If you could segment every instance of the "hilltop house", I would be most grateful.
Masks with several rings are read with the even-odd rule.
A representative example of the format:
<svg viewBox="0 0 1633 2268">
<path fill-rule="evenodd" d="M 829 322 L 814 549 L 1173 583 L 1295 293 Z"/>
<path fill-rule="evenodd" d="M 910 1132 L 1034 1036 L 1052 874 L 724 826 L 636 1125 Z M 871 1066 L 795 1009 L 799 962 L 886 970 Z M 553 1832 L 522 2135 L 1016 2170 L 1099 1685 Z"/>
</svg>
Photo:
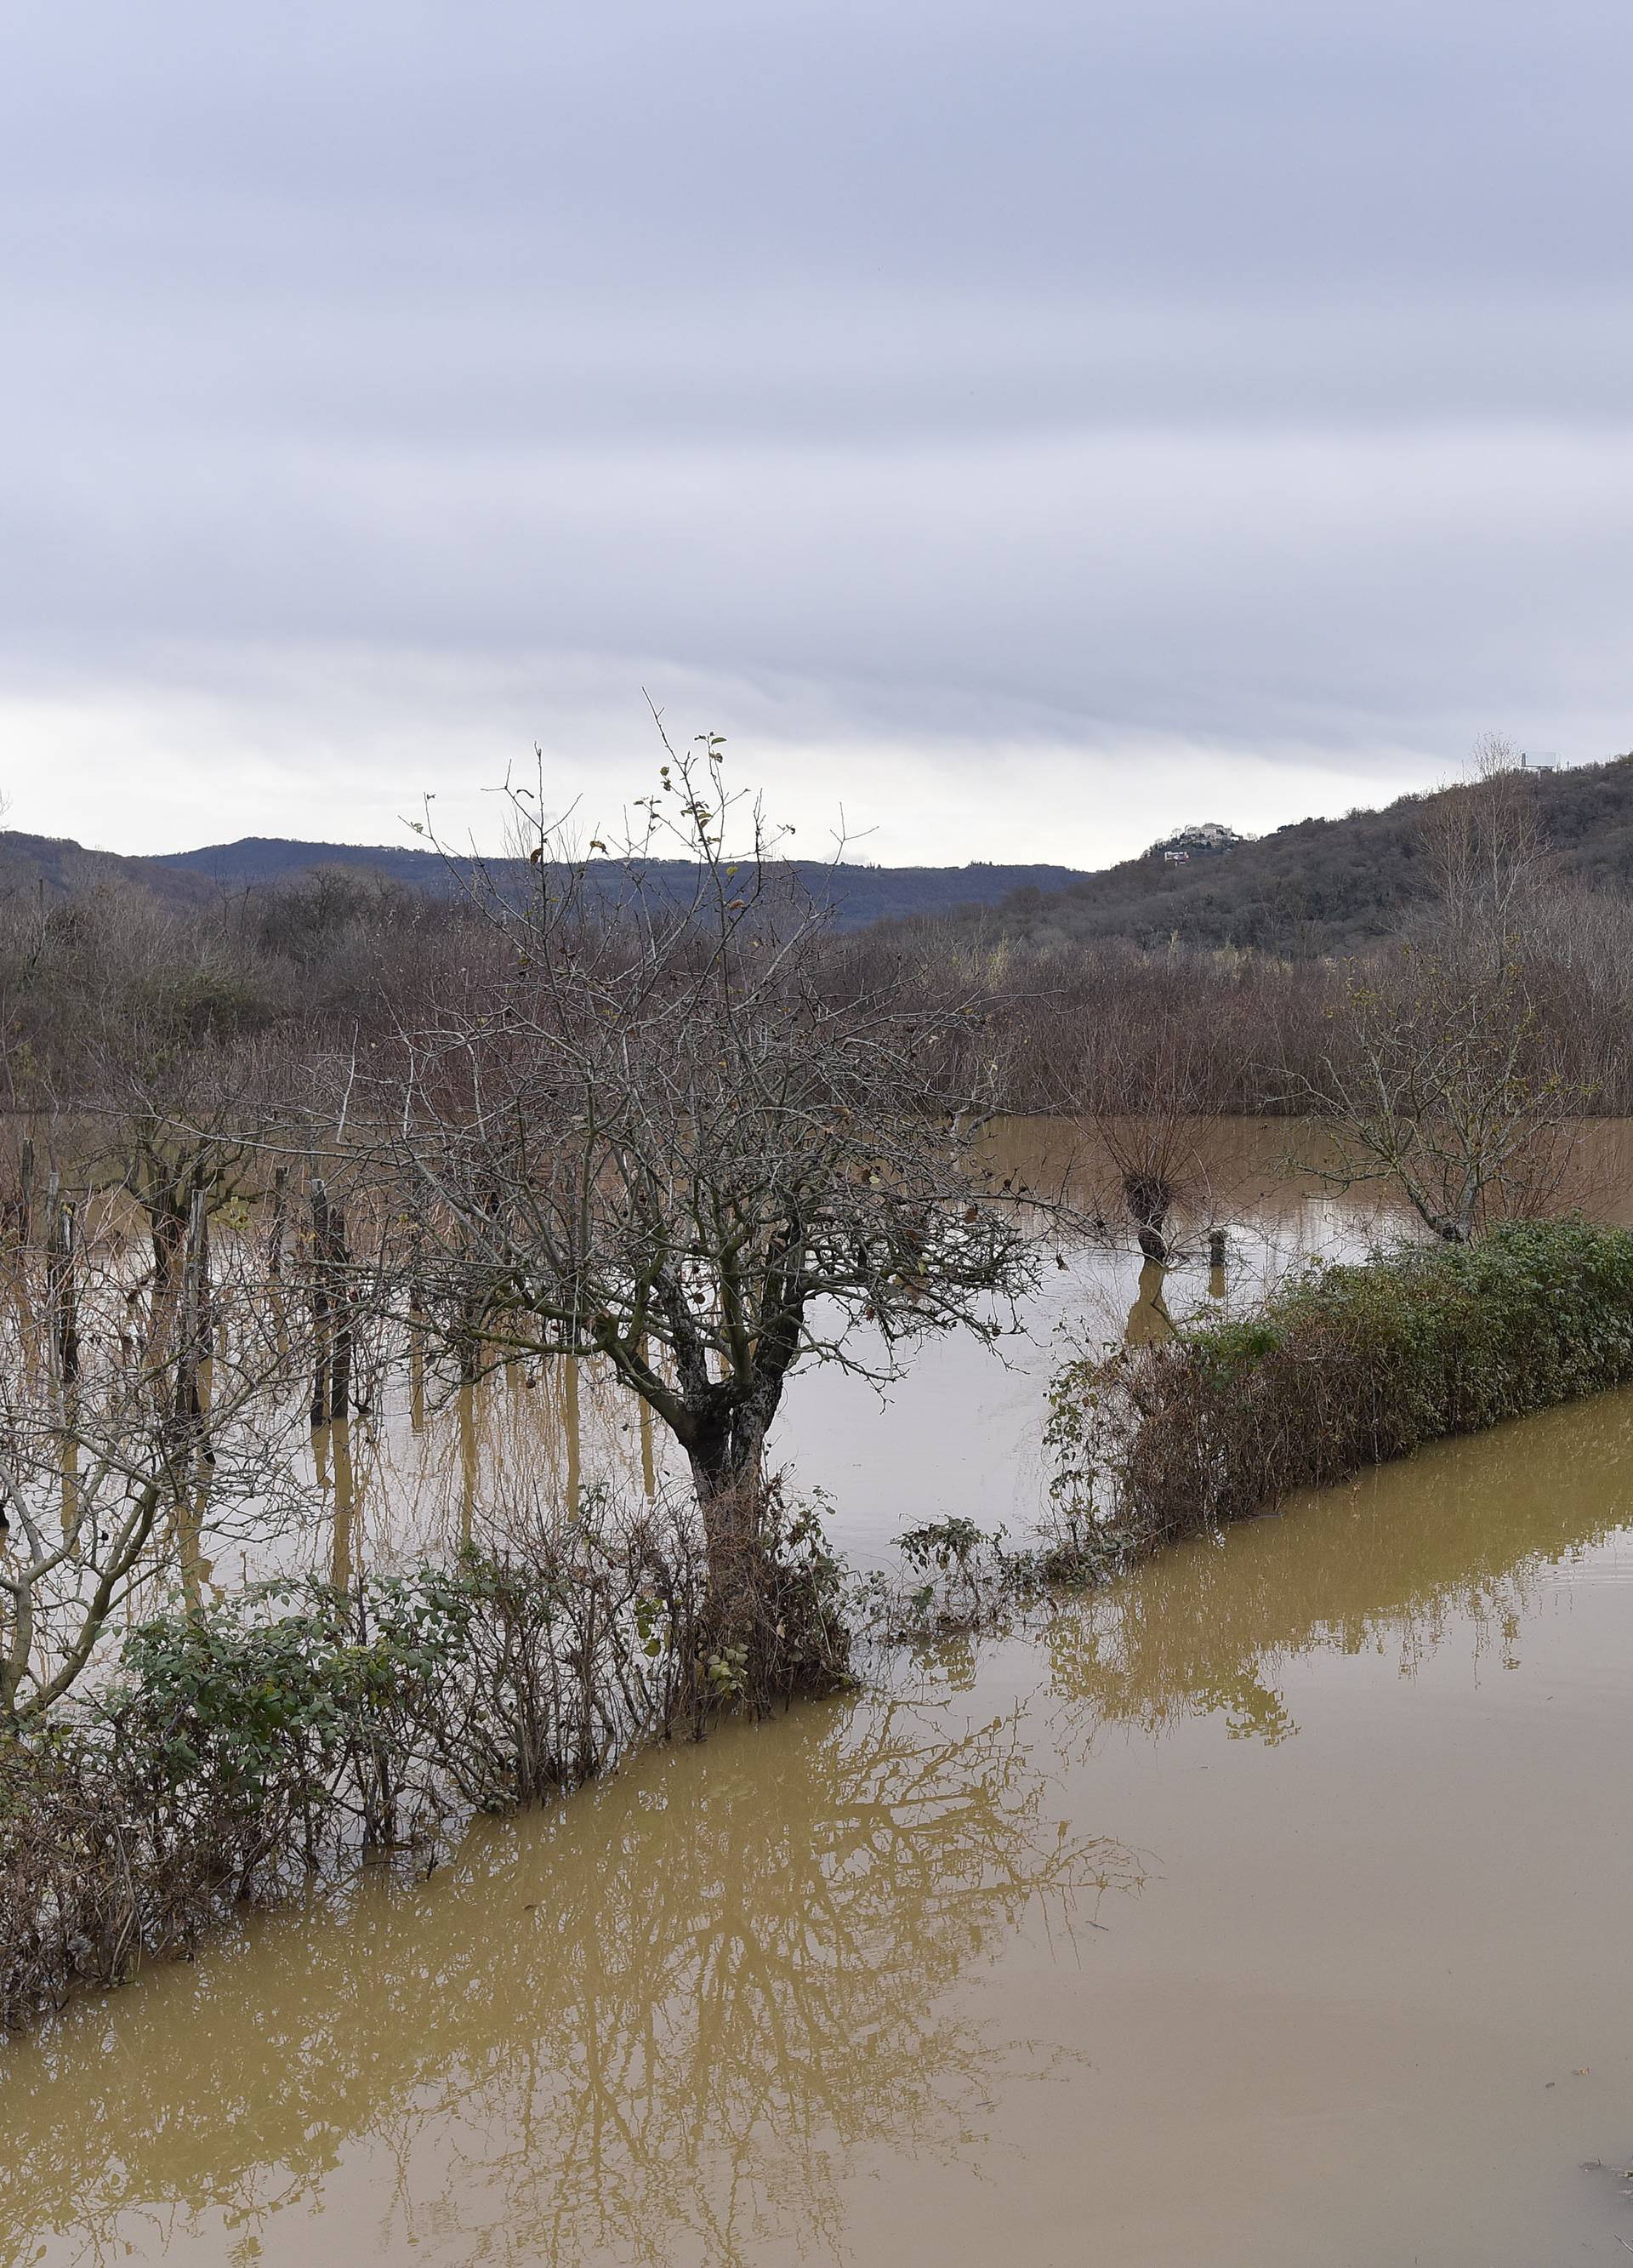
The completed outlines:
<svg viewBox="0 0 1633 2268">
<path fill-rule="evenodd" d="M 1227 826 L 1215 821 L 1184 827 L 1151 847 L 1150 856 L 1160 855 L 1166 865 L 1188 863 L 1193 858 L 1221 855 L 1247 841 L 1247 837 Z"/>
</svg>

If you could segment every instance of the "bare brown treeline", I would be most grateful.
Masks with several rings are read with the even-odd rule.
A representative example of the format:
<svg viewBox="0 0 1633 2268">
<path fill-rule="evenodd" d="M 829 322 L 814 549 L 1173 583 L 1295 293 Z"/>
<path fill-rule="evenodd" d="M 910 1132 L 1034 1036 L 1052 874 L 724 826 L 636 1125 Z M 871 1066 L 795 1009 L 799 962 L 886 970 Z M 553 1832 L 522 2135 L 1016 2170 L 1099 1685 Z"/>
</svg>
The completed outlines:
<svg viewBox="0 0 1633 2268">
<path fill-rule="evenodd" d="M 1017 941 L 999 920 L 899 923 L 846 935 L 802 924 L 801 961 L 828 1000 L 889 996 L 923 1009 L 956 1006 L 965 1020 L 960 1064 L 1001 1086 L 1003 1107 L 1019 1112 L 1114 1111 L 1164 1049 L 1185 1054 L 1183 1084 L 1207 1112 L 1283 1111 L 1327 1051 L 1328 1014 L 1347 971 L 1386 969 L 1404 942 L 1460 963 L 1466 953 L 1502 951 L 1518 965 L 1564 1076 L 1609 1116 L 1633 1112 L 1628 1007 L 1633 1000 L 1633 932 L 1620 895 L 1560 880 L 1538 834 L 1535 777 L 1518 772 L 1497 741 L 1477 752 L 1476 777 L 1421 804 L 1416 863 L 1435 885 L 1399 938 L 1353 957 L 1293 961 L 1231 946 L 1144 951 L 1114 939 L 1037 945 Z M 63 1124 L 80 1112 L 137 1106 L 158 1085 L 211 1086 L 227 1117 L 241 1123 L 249 1088 L 261 1104 L 305 1110 L 314 1067 L 377 1049 L 449 1009 L 475 1017 L 513 970 L 512 945 L 479 890 L 431 896 L 350 869 L 320 872 L 290 887 L 227 894 L 212 909 L 172 913 L 135 890 L 105 889 L 46 909 L 26 898 L 0 904 L 0 1107 Z"/>
<path fill-rule="evenodd" d="M 785 882 L 772 844 L 753 856 L 753 902 L 718 894 L 739 963 L 761 951 L 828 1048 L 845 1027 L 935 1032 L 935 1078 L 921 1045 L 904 1089 L 931 1112 L 949 1103 L 1077 1120 L 1112 1162 L 1101 1204 L 1108 1224 L 1161 1257 L 1181 1190 L 1193 1224 L 1229 1208 L 1212 1154 L 1221 1115 L 1314 1115 L 1361 1131 L 1350 1160 L 1358 1178 L 1400 1169 L 1420 1123 L 1456 1090 L 1464 1123 L 1420 1208 L 1426 1218 L 1470 1225 L 1488 1201 L 1461 1189 L 1462 1148 L 1482 1189 L 1504 1180 L 1492 1157 L 1537 1119 L 1633 1114 L 1633 933 L 1618 899 L 1563 884 L 1541 852 L 1532 781 L 1491 743 L 1470 782 L 1423 804 L 1419 857 L 1436 889 L 1411 934 L 1357 960 L 1286 961 L 1234 949 L 1149 953 L 1116 941 L 1032 947 L 960 922 L 834 934 Z M 456 1065 L 513 1079 L 527 1021 L 583 1020 L 592 993 L 602 1034 L 628 1016 L 649 1041 L 666 1013 L 704 1049 L 685 1007 L 709 909 L 666 891 L 644 896 L 639 866 L 615 913 L 572 884 L 572 858 L 555 839 L 540 843 L 533 898 L 505 879 L 434 899 L 350 872 L 317 874 L 293 889 L 238 894 L 210 910 L 174 916 L 133 892 L 102 891 L 49 909 L 19 901 L 0 908 L 0 1202 L 17 1212 L 40 1200 L 50 1171 L 81 1197 L 118 1187 L 141 1212 L 158 1280 L 172 1276 L 195 1201 L 210 1219 L 234 1204 L 268 1222 L 273 1269 L 284 1240 L 306 1237 L 310 1180 L 367 1181 L 361 1161 L 408 1062 L 416 1064 L 417 1108 L 451 1098 Z M 417 1206 L 371 1199 L 420 1219 L 432 1190 L 422 1174 Z M 732 1082 L 745 1067 L 730 1049 L 708 1057 Z M 740 997 L 754 1013 L 771 1001 L 759 978 Z M 690 844 L 696 873 L 737 889 Z M 672 1097 L 687 1084 L 670 1041 Z"/>
</svg>

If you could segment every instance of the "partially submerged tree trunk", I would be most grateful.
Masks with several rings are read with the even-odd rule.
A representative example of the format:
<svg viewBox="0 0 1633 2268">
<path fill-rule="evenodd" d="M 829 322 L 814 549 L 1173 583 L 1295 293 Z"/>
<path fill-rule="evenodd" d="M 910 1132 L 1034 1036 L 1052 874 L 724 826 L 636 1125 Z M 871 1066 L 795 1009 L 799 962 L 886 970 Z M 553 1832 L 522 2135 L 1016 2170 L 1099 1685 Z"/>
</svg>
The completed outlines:
<svg viewBox="0 0 1633 2268">
<path fill-rule="evenodd" d="M 712 1614 L 722 1635 L 735 1640 L 750 1636 L 764 1592 L 768 1489 L 764 1464 L 765 1442 L 800 1342 L 805 1302 L 803 1293 L 788 1292 L 775 1307 L 761 1290 L 758 1306 L 762 1329 L 721 1378 L 710 1377 L 708 1344 L 679 1285 L 670 1285 L 666 1298 L 677 1378 L 672 1387 L 652 1366 L 644 1339 L 619 1332 L 610 1317 L 602 1318 L 592 1336 L 618 1374 L 665 1421 L 687 1454 L 704 1532 Z M 786 1252 L 779 1247 L 776 1264 L 781 1270 Z"/>
<path fill-rule="evenodd" d="M 1175 1195 L 1171 1184 L 1161 1174 L 1149 1171 L 1127 1171 L 1123 1177 L 1123 1195 L 1141 1251 L 1145 1260 L 1165 1266 L 1170 1255 L 1164 1226 Z"/>
</svg>

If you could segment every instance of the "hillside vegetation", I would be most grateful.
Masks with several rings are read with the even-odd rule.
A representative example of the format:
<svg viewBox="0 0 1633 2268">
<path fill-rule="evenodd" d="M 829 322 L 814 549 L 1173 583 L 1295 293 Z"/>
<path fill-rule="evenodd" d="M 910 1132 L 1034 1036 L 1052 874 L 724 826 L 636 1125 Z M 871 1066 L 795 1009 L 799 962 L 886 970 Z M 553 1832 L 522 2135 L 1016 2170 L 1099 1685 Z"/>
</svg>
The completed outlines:
<svg viewBox="0 0 1633 2268">
<path fill-rule="evenodd" d="M 472 862 L 416 848 L 367 846 L 253 837 L 137 863 L 163 871 L 158 887 L 188 892 L 286 887 L 318 871 L 347 869 L 436 895 L 460 894 L 469 886 Z M 838 927 L 855 928 L 877 920 L 944 913 L 997 903 L 1021 889 L 1052 892 L 1089 878 L 1070 867 L 1046 863 L 999 865 L 975 862 L 960 867 L 845 865 L 832 867 L 819 861 L 794 861 L 790 865 L 800 890 L 832 906 Z M 590 860 L 587 875 L 598 895 L 616 904 L 627 892 L 627 872 L 616 860 Z M 683 861 L 649 861 L 644 871 L 658 888 L 688 893 L 695 877 Z"/>
<path fill-rule="evenodd" d="M 1409 795 L 1380 810 L 1357 810 L 1338 820 L 1308 818 L 1177 865 L 1164 861 L 1165 845 L 1189 841 L 1197 830 L 1177 829 L 1141 856 L 1092 874 L 1052 864 L 895 867 L 791 862 L 787 872 L 800 891 L 832 906 L 837 928 L 853 932 L 878 924 L 934 923 L 951 939 L 1005 940 L 1041 949 L 1119 941 L 1146 951 L 1238 946 L 1297 960 L 1362 951 L 1408 929 L 1432 902 L 1436 883 L 1423 828 L 1433 795 Z M 358 888 L 445 899 L 465 895 L 471 863 L 422 849 L 256 837 L 177 853 L 136 858 L 86 849 L 72 841 L 0 830 L 0 902 L 28 899 L 53 904 L 104 886 L 133 887 L 174 912 L 299 890 L 321 875 L 349 899 Z M 1633 893 L 1633 753 L 1593 766 L 1528 774 L 1548 870 L 1558 880 L 1614 895 Z M 628 885 L 624 870 L 613 859 L 588 863 L 592 890 L 614 904 Z M 651 861 L 651 881 L 685 895 L 694 877 L 680 861 Z"/>
<path fill-rule="evenodd" d="M 123 856 L 85 848 L 73 840 L 0 829 L 0 903 L 23 899 L 54 905 L 102 887 L 136 887 L 174 910 L 206 905 L 220 894 L 204 876 L 172 867 L 161 860 Z"/>
<path fill-rule="evenodd" d="M 1340 820 L 1306 819 L 1220 854 L 1168 865 L 1159 844 L 1149 853 L 1051 891 L 1019 890 L 988 916 L 964 915 L 961 926 L 1042 947 L 1119 939 L 1151 951 L 1177 942 L 1195 948 L 1248 947 L 1295 958 L 1352 952 L 1396 934 L 1429 904 L 1435 886 L 1423 828 L 1431 797 L 1413 794 L 1383 809 L 1357 811 Z M 1558 772 L 1530 774 L 1548 864 L 1557 879 L 1620 894 L 1633 890 L 1633 754 L 1600 764 Z"/>
</svg>

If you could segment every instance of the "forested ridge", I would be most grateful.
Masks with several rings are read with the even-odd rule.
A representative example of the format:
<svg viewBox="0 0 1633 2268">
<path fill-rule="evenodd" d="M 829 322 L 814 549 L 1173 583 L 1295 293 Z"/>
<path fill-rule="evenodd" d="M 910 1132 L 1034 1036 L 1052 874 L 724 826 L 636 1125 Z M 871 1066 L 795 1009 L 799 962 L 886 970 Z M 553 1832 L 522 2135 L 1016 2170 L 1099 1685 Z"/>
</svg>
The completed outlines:
<svg viewBox="0 0 1633 2268">
<path fill-rule="evenodd" d="M 438 897 L 458 897 L 468 890 L 475 862 L 423 848 L 342 843 L 256 836 L 177 853 L 134 858 L 86 848 L 71 840 L 0 831 L 0 896 L 33 895 L 53 903 L 102 885 L 134 885 L 169 908 L 186 910 L 235 896 L 300 887 L 316 874 L 342 875 L 366 886 L 391 887 Z M 1070 866 L 1048 863 L 970 863 L 962 866 L 887 866 L 848 862 L 834 865 L 814 859 L 786 862 L 800 889 L 831 907 L 837 926 L 853 929 L 874 921 L 952 912 L 971 905 L 994 905 L 1020 889 L 1051 891 L 1087 878 Z M 586 877 L 596 892 L 615 904 L 628 894 L 628 876 L 618 860 L 592 858 L 585 865 Z M 648 874 L 658 887 L 682 893 L 690 887 L 691 872 L 678 859 L 648 861 Z"/>
<path fill-rule="evenodd" d="M 961 867 L 791 864 L 802 888 L 831 902 L 838 927 L 933 918 L 959 931 L 1048 948 L 1063 943 L 1122 939 L 1144 948 L 1240 946 L 1295 958 L 1357 951 L 1408 929 L 1434 895 L 1423 828 L 1431 794 L 1410 794 L 1379 810 L 1355 810 L 1341 819 L 1306 818 L 1217 855 L 1165 865 L 1159 848 L 1094 873 L 1055 865 L 972 863 Z M 468 879 L 468 863 L 421 849 L 254 837 L 178 853 L 136 858 L 86 849 L 70 840 L 0 831 L 0 895 L 62 900 L 102 885 L 133 885 L 173 909 L 203 907 L 229 895 L 283 889 L 344 869 L 356 882 L 440 895 L 460 895 Z M 1633 890 L 1633 753 L 1575 770 L 1531 774 L 1548 861 L 1559 880 L 1620 895 Z M 605 861 L 605 888 L 617 895 L 620 868 Z M 588 862 L 592 880 L 603 863 Z"/>
<path fill-rule="evenodd" d="M 991 911 L 958 916 L 961 927 L 1046 948 L 1067 943 L 1122 939 L 1150 950 L 1178 943 L 1204 948 L 1236 946 L 1298 957 L 1355 952 L 1403 932 L 1434 896 L 1435 880 L 1425 845 L 1424 814 L 1432 797 L 1416 793 L 1379 810 L 1357 810 L 1339 820 L 1307 818 L 1221 854 L 1166 865 L 1160 847 L 1052 892 L 1019 891 Z M 1548 865 L 1560 880 L 1619 894 L 1633 889 L 1633 754 L 1570 770 L 1530 773 Z"/>
</svg>

